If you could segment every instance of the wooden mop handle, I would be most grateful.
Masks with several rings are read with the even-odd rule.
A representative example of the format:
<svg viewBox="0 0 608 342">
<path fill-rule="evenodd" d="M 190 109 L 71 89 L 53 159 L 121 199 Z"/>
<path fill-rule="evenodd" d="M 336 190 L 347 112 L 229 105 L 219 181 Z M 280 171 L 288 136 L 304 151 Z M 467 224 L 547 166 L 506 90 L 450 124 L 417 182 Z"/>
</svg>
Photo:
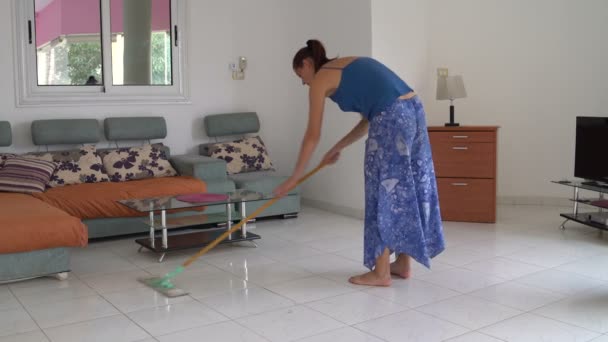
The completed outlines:
<svg viewBox="0 0 608 342">
<path fill-rule="evenodd" d="M 218 237 L 213 241 L 203 248 L 197 253 L 185 261 L 182 265 L 184 267 L 188 266 L 200 257 L 216 246 L 230 235 L 239 229 L 248 221 L 256 217 L 266 209 L 272 205 L 276 202 L 282 198 L 276 197 L 267 202 L 245 218 L 231 228 Z M 286 191 L 290 191 L 297 186 L 304 182 L 309 178 L 316 173 L 326 165 L 321 163 L 320 165 L 306 174 L 306 175 L 299 179 L 297 183 Z"/>
</svg>

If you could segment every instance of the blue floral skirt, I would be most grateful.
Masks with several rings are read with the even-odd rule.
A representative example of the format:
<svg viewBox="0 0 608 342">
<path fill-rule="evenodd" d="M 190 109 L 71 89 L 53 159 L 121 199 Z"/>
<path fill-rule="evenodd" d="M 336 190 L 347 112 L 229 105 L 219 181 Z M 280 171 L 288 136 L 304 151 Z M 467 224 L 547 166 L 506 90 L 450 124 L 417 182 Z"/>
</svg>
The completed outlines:
<svg viewBox="0 0 608 342">
<path fill-rule="evenodd" d="M 364 265 L 372 270 L 377 259 L 387 247 L 391 253 L 406 254 L 425 266 L 430 268 L 430 259 L 442 252 L 445 247 L 433 162 L 423 106 L 418 96 L 407 100 L 398 100 L 384 111 L 375 115 L 370 121 L 365 158 L 365 215 L 364 238 Z"/>
</svg>

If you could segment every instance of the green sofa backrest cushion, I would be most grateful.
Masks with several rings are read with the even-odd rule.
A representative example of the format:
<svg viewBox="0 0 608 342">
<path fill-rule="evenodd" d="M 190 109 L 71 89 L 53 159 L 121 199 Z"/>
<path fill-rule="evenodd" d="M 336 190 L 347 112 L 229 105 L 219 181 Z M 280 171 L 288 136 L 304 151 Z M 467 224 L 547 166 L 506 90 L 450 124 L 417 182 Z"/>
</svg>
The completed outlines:
<svg viewBox="0 0 608 342">
<path fill-rule="evenodd" d="M 0 121 L 0 146 L 10 146 L 12 143 L 12 139 L 11 126 L 9 122 L 7 121 Z"/>
<path fill-rule="evenodd" d="M 167 129 L 164 117 L 114 117 L 104 119 L 104 130 L 107 141 L 141 140 L 164 139 L 167 135 Z"/>
<path fill-rule="evenodd" d="M 208 115 L 204 118 L 205 131 L 208 137 L 235 136 L 250 133 L 257 133 L 260 129 L 260 124 L 258 116 L 255 112 L 245 112 L 241 113 L 231 113 Z"/>
<path fill-rule="evenodd" d="M 50 120 L 36 120 L 31 123 L 31 131 L 33 143 L 38 146 L 45 145 L 55 145 L 86 144 L 99 142 L 101 137 L 99 122 L 95 119 L 54 119 Z"/>
</svg>

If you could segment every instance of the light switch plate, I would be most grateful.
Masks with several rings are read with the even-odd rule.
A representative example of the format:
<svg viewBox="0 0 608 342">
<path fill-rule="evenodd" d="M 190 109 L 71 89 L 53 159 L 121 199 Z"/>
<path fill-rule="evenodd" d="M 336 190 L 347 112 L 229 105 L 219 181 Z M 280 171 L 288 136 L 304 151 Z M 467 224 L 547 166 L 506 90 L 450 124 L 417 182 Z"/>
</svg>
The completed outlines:
<svg viewBox="0 0 608 342">
<path fill-rule="evenodd" d="M 438 67 L 437 72 L 438 77 L 448 77 L 448 68 L 439 68 Z"/>
</svg>

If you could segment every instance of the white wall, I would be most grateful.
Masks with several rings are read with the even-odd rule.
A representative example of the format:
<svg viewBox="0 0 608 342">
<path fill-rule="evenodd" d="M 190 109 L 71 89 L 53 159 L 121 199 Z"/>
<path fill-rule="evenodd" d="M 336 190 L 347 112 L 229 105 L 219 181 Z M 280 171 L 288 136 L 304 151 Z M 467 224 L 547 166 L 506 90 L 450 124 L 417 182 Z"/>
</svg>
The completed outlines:
<svg viewBox="0 0 608 342">
<path fill-rule="evenodd" d="M 372 1 L 372 35 L 373 57 L 383 62 L 394 71 L 420 95 L 427 93 L 428 84 L 428 19 L 430 4 L 429 0 L 384 0 L 380 1 Z"/>
<path fill-rule="evenodd" d="M 297 50 L 305 45 L 306 40 L 317 37 L 326 45 L 328 57 L 371 55 L 371 0 L 341 0 L 317 1 L 300 1 L 295 4 L 294 11 L 297 15 L 291 18 L 293 24 L 289 28 L 291 55 L 288 63 L 291 70 L 291 59 Z M 304 186 L 303 196 L 316 204 L 335 209 L 342 208 L 359 209 L 363 208 L 363 146 L 361 141 L 342 152 L 341 161 L 335 165 L 322 171 Z M 317 164 L 326 151 L 354 127 L 361 118 L 358 114 L 342 112 L 329 98 L 326 102 L 322 134 L 322 138 L 315 156 L 311 162 L 310 169 Z M 297 147 L 294 151 L 294 162 L 306 127 L 308 112 L 308 88 L 303 86 L 290 70 L 292 81 L 289 85 L 288 91 L 295 96 L 291 110 L 296 118 L 288 123 L 287 128 L 291 128 L 291 135 L 283 142 Z"/>
<path fill-rule="evenodd" d="M 385 64 L 401 77 L 420 94 L 425 93 L 427 78 L 427 14 L 429 5 L 427 0 L 372 0 L 369 8 L 361 8 L 369 12 L 359 14 L 368 22 L 361 20 L 355 26 L 361 37 L 369 37 L 372 46 L 359 46 L 355 49 L 344 46 L 345 42 L 337 40 L 328 47 L 339 46 L 349 50 L 336 50 L 341 56 L 354 55 L 372 56 Z M 364 207 L 364 187 L 363 164 L 365 145 L 364 138 L 345 150 L 338 164 L 332 167 L 310 181 L 311 185 L 306 187 L 304 194 L 307 199 L 313 200 L 313 204 L 326 206 L 336 211 L 355 216 L 362 216 Z M 327 108 L 324 137 L 321 147 L 322 152 L 328 149 L 357 123 L 360 118 L 357 114 L 342 113 L 332 102 Z M 358 39 L 348 43 L 362 43 L 364 39 Z M 356 37 L 358 33 L 352 32 L 352 36 Z"/>
<path fill-rule="evenodd" d="M 463 74 L 469 98 L 455 101 L 457 122 L 467 125 L 501 125 L 499 133 L 499 157 L 498 194 L 506 201 L 516 200 L 521 203 L 555 202 L 554 198 L 569 196 L 569 190 L 548 181 L 573 176 L 575 121 L 577 115 L 608 116 L 605 99 L 608 94 L 608 45 L 605 40 L 608 29 L 608 2 L 604 0 L 509 0 L 432 0 L 429 15 L 429 69 L 427 74 L 430 90 L 425 100 L 431 124 L 442 124 L 448 119 L 449 103 L 434 101 L 436 67 L 447 66 L 452 74 Z"/>
</svg>

